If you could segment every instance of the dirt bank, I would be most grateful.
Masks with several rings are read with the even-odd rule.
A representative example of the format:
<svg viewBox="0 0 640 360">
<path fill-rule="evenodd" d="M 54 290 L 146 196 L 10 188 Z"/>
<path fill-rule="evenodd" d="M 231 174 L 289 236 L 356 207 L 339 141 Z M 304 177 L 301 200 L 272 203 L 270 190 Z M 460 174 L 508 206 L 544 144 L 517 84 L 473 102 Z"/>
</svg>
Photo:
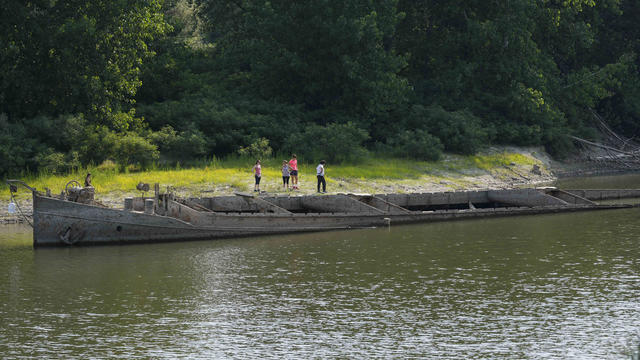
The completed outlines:
<svg viewBox="0 0 640 360">
<path fill-rule="evenodd" d="M 454 168 L 432 172 L 425 171 L 424 176 L 410 179 L 369 179 L 340 177 L 339 174 L 328 174 L 328 192 L 333 193 L 399 193 L 461 191 L 466 190 L 499 189 L 548 185 L 554 182 L 556 178 L 553 167 L 563 169 L 559 163 L 553 162 L 545 152 L 538 148 L 489 148 L 485 152 L 506 152 L 524 155 L 528 160 L 522 163 L 511 163 L 493 167 L 488 170 L 480 167 L 471 166 L 467 168 Z M 243 189 L 235 188 L 229 184 L 216 184 L 214 185 L 198 185 L 174 188 L 176 195 L 183 197 L 227 195 Z M 123 207 L 123 197 L 140 196 L 140 192 L 133 190 L 126 192 L 98 193 L 95 199 L 110 207 L 117 208 Z M 0 223 L 13 223 L 24 220 L 17 214 L 9 215 L 8 210 L 9 201 L 2 199 L 0 203 Z M 284 192 L 269 193 L 269 195 L 306 194 L 315 194 L 315 179 L 301 178 L 301 190 L 294 193 Z M 32 212 L 32 206 L 31 195 L 21 188 L 16 200 L 25 215 L 30 216 Z M 446 155 L 441 161 L 445 164 L 453 158 Z"/>
</svg>

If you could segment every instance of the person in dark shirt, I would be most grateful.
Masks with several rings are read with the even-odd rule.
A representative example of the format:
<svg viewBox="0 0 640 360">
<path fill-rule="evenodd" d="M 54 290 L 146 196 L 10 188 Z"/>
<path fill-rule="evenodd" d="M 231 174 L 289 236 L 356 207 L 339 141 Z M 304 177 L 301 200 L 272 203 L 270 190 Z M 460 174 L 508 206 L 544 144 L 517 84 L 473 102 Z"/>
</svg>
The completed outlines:
<svg viewBox="0 0 640 360">
<path fill-rule="evenodd" d="M 84 183 L 84 187 L 92 187 L 92 182 L 91 184 L 92 177 L 91 173 L 88 173 L 85 178 Z"/>
<path fill-rule="evenodd" d="M 319 194 L 322 184 L 322 193 L 326 193 L 325 169 L 325 164 L 326 164 L 325 160 L 321 160 L 319 164 L 316 169 L 317 171 L 317 181 L 318 179 L 317 186 L 317 191 Z"/>
</svg>

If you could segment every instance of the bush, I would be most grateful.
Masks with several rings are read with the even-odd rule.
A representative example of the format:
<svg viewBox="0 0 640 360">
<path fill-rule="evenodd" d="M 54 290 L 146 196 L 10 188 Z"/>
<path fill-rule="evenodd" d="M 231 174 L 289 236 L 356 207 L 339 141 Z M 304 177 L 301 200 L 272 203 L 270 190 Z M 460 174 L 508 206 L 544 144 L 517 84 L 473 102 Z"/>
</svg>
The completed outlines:
<svg viewBox="0 0 640 360">
<path fill-rule="evenodd" d="M 143 116 L 153 130 L 161 132 L 169 125 L 175 132 L 176 137 L 182 135 L 185 139 L 190 138 L 189 143 L 192 148 L 195 134 L 204 141 L 206 155 L 226 156 L 236 152 L 241 147 L 248 147 L 259 138 L 265 138 L 270 140 L 269 146 L 276 152 L 282 152 L 286 140 L 292 132 L 300 132 L 300 123 L 309 123 L 307 116 L 298 105 L 287 105 L 263 100 L 234 93 L 224 93 L 224 89 L 212 87 L 183 97 L 178 101 L 165 101 L 146 105 L 140 104 L 137 109 L 138 113 Z M 154 140 L 163 155 L 167 154 L 167 150 L 159 143 Z"/>
<path fill-rule="evenodd" d="M 116 132 L 137 131 L 142 129 L 147 125 L 144 122 L 143 118 L 135 116 L 135 109 L 131 109 L 127 112 L 118 112 L 112 113 L 108 115 L 106 121 L 110 129 L 114 129 Z"/>
<path fill-rule="evenodd" d="M 117 169 L 117 164 L 113 161 L 108 159 L 108 160 L 103 161 L 101 164 L 96 167 L 96 169 L 102 172 L 115 172 Z"/>
<path fill-rule="evenodd" d="M 183 157 L 178 150 L 190 152 L 191 141 L 204 145 L 196 147 L 196 152 L 201 154 L 214 153 L 218 155 L 227 155 L 236 151 L 240 145 L 250 145 L 246 140 L 250 134 L 250 124 L 259 122 L 260 116 L 252 114 L 247 114 L 227 105 L 218 103 L 213 99 L 195 95 L 178 101 L 169 101 L 146 106 L 142 106 L 138 109 L 145 117 L 152 129 L 165 129 L 169 126 L 176 131 L 174 142 L 162 152 L 166 154 L 170 152 L 179 157 Z M 185 154 L 186 159 L 192 154 Z"/>
<path fill-rule="evenodd" d="M 424 130 L 416 130 L 414 131 L 405 131 L 390 139 L 390 143 L 396 156 L 411 158 L 420 160 L 437 161 L 442 154 L 443 146 L 439 139 L 433 136 Z"/>
<path fill-rule="evenodd" d="M 271 156 L 273 152 L 272 148 L 269 145 L 269 140 L 265 138 L 260 138 L 254 142 L 250 145 L 246 147 L 241 147 L 238 151 L 238 155 L 255 158 L 266 158 Z"/>
<path fill-rule="evenodd" d="M 503 144 L 512 144 L 518 146 L 527 146 L 538 145 L 542 143 L 543 129 L 538 125 L 532 125 L 502 122 L 496 125 L 497 130 L 498 128 L 496 142 Z"/>
<path fill-rule="evenodd" d="M 62 135 L 65 139 L 65 143 L 69 144 L 70 148 L 77 153 L 82 164 L 97 163 L 101 163 L 109 157 L 113 153 L 114 133 L 105 126 L 90 125 L 86 119 L 81 115 L 74 115 L 66 118 Z"/>
<path fill-rule="evenodd" d="M 306 158 L 313 158 L 317 160 L 324 159 L 336 163 L 351 161 L 355 161 L 365 157 L 367 153 L 363 146 L 363 144 L 369 137 L 367 132 L 359 128 L 351 122 L 344 124 L 339 124 L 333 123 L 326 126 L 310 125 L 306 127 L 302 133 L 292 134 L 287 140 L 285 146 L 285 150 L 299 155 L 303 153 Z"/>
<path fill-rule="evenodd" d="M 548 137 L 550 138 L 545 142 L 545 149 L 553 158 L 561 160 L 566 158 L 571 153 L 575 152 L 576 148 L 572 140 L 567 136 L 562 133 L 559 133 Z"/>
<path fill-rule="evenodd" d="M 163 155 L 173 159 L 184 160 L 202 157 L 208 153 L 208 143 L 205 135 L 192 124 L 184 131 L 179 133 L 168 124 L 156 132 L 152 132 L 149 136 L 151 143 L 155 144 Z"/>
<path fill-rule="evenodd" d="M 51 149 L 46 150 L 48 151 L 37 154 L 35 158 L 38 166 L 38 171 L 44 171 L 51 174 L 61 174 L 70 172 L 80 167 L 81 165 L 78 157 L 78 153 L 73 151 L 66 154 L 59 152 L 55 152 Z"/>
<path fill-rule="evenodd" d="M 110 138 L 113 142 L 113 157 L 120 166 L 124 167 L 131 164 L 136 164 L 141 166 L 144 168 L 159 158 L 159 153 L 156 145 L 150 143 L 149 141 L 134 133 L 117 134 L 111 133 Z"/>
<path fill-rule="evenodd" d="M 103 125 L 90 125 L 81 114 L 67 117 L 63 133 L 72 150 L 76 155 L 76 160 L 85 165 L 91 163 L 100 164 L 109 159 L 115 160 L 121 168 L 134 164 L 146 167 L 159 158 L 158 147 L 142 136 L 133 131 L 123 132 L 116 132 Z"/>
<path fill-rule="evenodd" d="M 206 155 L 208 151 L 208 143 L 204 133 L 193 126 L 186 130 L 180 133 L 174 146 L 174 151 L 182 155 L 186 159 L 200 157 L 202 157 Z"/>
<path fill-rule="evenodd" d="M 174 145 L 177 141 L 178 136 L 178 132 L 170 125 L 166 125 L 159 130 L 151 133 L 149 136 L 150 141 L 157 146 L 162 153 L 169 152 L 172 150 Z"/>
<path fill-rule="evenodd" d="M 450 152 L 468 155 L 476 153 L 479 149 L 487 143 L 489 139 L 489 131 L 482 125 L 482 121 L 470 112 L 465 110 L 449 112 L 439 106 L 434 106 L 427 108 L 417 106 L 413 108 L 412 115 L 422 119 L 425 125 L 425 129 L 440 140 L 445 150 Z"/>
<path fill-rule="evenodd" d="M 30 128 L 24 125 L 22 121 L 18 122 L 10 122 L 8 118 L 5 114 L 0 114 L 0 177 L 11 175 L 15 175 L 30 171 L 36 171 L 38 165 L 36 158 L 39 153 L 49 150 L 38 138 L 33 136 Z"/>
</svg>

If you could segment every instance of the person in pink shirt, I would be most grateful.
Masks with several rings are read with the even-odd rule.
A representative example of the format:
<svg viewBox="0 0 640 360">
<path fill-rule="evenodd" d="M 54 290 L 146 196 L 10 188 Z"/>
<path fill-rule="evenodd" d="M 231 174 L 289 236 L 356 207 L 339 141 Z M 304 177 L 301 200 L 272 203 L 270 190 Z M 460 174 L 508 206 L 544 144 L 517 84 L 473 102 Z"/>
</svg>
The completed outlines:
<svg viewBox="0 0 640 360">
<path fill-rule="evenodd" d="M 254 192 L 260 192 L 261 169 L 261 164 L 260 160 L 257 160 L 252 170 L 254 174 L 255 182 L 254 188 Z"/>
<path fill-rule="evenodd" d="M 292 189 L 295 190 L 299 190 L 298 183 L 298 167 L 297 158 L 296 154 L 292 154 L 292 158 L 289 162 L 291 181 L 292 179 Z"/>
</svg>

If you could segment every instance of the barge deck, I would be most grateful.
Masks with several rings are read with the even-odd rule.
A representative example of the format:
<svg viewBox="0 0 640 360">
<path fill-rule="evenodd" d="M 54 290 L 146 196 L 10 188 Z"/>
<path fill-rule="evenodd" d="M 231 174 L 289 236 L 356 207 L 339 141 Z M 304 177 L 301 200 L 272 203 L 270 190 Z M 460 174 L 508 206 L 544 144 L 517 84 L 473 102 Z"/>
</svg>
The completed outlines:
<svg viewBox="0 0 640 360">
<path fill-rule="evenodd" d="M 631 204 L 598 204 L 597 201 L 612 199 L 640 198 L 640 190 L 562 190 L 554 188 L 542 188 L 403 194 L 350 194 L 283 196 L 256 195 L 240 193 L 230 196 L 219 196 L 200 198 L 178 198 L 170 193 L 161 193 L 156 185 L 153 197 L 126 198 L 122 209 L 106 208 L 93 200 L 93 188 L 70 188 L 58 196 L 52 196 L 48 190 L 45 194 L 31 188 L 33 195 L 33 246 L 57 246 L 111 244 L 212 239 L 260 235 L 377 227 L 409 223 L 468 219 L 473 218 L 628 208 Z"/>
</svg>

